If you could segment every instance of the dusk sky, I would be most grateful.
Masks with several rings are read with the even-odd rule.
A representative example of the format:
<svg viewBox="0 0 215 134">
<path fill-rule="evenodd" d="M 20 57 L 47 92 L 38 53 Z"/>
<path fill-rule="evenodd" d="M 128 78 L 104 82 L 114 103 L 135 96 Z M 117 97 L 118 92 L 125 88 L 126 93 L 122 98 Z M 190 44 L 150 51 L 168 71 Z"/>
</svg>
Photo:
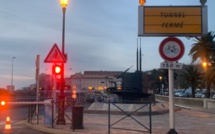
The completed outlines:
<svg viewBox="0 0 215 134">
<path fill-rule="evenodd" d="M 133 73 L 136 69 L 137 30 L 138 16 L 138 0 L 69 0 L 69 4 L 66 11 L 65 40 L 65 52 L 68 56 L 68 60 L 65 66 L 65 76 L 67 77 L 77 72 L 92 71 L 123 71 L 132 65 L 134 66 L 128 71 Z M 12 57 L 16 57 L 13 61 L 14 68 L 13 81 L 16 90 L 18 89 L 35 83 L 35 60 L 37 55 L 40 55 L 40 73 L 44 73 L 51 74 L 51 63 L 44 63 L 45 58 L 54 44 L 57 43 L 59 48 L 61 49 L 62 41 L 62 9 L 60 5 L 60 0 L 1 0 L 0 3 L 0 87 L 3 88 L 11 84 L 12 62 Z M 158 53 L 158 48 L 160 43 L 165 37 L 142 37 L 142 70 L 145 71 L 159 68 L 160 64 L 163 60 Z M 200 5 L 199 0 L 147 0 L 146 6 L 174 6 L 178 5 L 195 6 Z M 214 15 L 215 11 L 215 0 L 207 0 L 208 10 L 208 31 L 215 31 L 215 19 Z M 186 39 L 185 37 L 180 37 L 185 47 L 185 53 L 179 62 L 187 64 L 191 64 L 191 58 L 187 55 L 192 45 L 195 41 Z"/>
</svg>

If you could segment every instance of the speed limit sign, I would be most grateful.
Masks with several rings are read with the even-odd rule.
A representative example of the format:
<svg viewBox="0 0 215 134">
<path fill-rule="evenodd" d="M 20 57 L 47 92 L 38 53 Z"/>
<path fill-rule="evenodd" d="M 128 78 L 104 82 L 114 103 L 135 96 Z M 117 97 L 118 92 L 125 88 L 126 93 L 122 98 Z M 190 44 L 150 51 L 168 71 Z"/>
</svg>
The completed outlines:
<svg viewBox="0 0 215 134">
<path fill-rule="evenodd" d="M 182 41 L 177 38 L 171 37 L 167 38 L 165 38 L 161 43 L 159 47 L 159 52 L 162 58 L 166 61 L 170 61 L 172 62 L 177 61 L 183 56 L 184 52 L 185 49 L 183 44 Z"/>
</svg>

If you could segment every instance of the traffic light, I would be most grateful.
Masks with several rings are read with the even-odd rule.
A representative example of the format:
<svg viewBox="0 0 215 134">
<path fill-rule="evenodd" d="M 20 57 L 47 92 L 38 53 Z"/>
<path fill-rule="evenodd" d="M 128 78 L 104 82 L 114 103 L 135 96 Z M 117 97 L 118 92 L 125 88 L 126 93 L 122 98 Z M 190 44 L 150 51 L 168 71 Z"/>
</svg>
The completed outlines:
<svg viewBox="0 0 215 134">
<path fill-rule="evenodd" d="M 56 75 L 58 75 L 62 73 L 62 67 L 59 65 L 53 65 L 53 73 Z"/>
<path fill-rule="evenodd" d="M 0 101 L 0 110 L 6 110 L 8 108 L 7 103 L 7 101 L 6 100 L 1 98 Z"/>
<path fill-rule="evenodd" d="M 61 65 L 53 65 L 53 70 L 52 68 L 53 74 L 53 76 L 54 74 L 56 78 L 60 79 L 62 74 L 63 69 Z"/>
<path fill-rule="evenodd" d="M 72 98 L 75 99 L 77 98 L 77 90 L 75 89 L 77 89 L 76 85 L 73 85 L 72 88 Z"/>
<path fill-rule="evenodd" d="M 72 90 L 72 98 L 75 99 L 77 98 L 77 91 L 76 90 Z"/>
<path fill-rule="evenodd" d="M 3 100 L 1 100 L 0 104 L 1 106 L 5 106 L 6 102 Z"/>
</svg>

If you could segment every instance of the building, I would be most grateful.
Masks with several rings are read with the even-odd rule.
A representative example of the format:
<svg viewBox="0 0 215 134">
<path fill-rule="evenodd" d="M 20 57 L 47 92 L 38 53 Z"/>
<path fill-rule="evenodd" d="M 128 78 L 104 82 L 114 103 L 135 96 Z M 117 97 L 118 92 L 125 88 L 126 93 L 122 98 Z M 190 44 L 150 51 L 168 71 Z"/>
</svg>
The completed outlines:
<svg viewBox="0 0 215 134">
<path fill-rule="evenodd" d="M 6 85 L 6 89 L 11 93 L 15 92 L 14 91 L 15 86 L 13 85 Z"/>
<path fill-rule="evenodd" d="M 117 79 L 115 78 L 124 72 L 120 71 L 84 71 L 84 73 L 77 73 L 71 76 L 70 79 L 66 79 L 66 85 L 71 85 L 72 89 L 74 87 L 78 90 L 91 90 L 100 91 L 105 90 L 109 87 L 115 87 L 115 86 L 119 89 L 121 89 L 121 79 Z"/>
</svg>

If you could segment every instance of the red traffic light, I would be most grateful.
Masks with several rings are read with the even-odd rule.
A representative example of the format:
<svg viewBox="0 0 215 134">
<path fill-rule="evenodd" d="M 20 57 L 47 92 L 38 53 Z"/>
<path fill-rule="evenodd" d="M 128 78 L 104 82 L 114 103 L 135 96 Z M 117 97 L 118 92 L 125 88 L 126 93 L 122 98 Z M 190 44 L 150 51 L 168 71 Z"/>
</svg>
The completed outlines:
<svg viewBox="0 0 215 134">
<path fill-rule="evenodd" d="M 53 65 L 53 74 L 57 74 L 55 75 L 60 74 L 62 73 L 62 66 L 58 65 Z"/>
<path fill-rule="evenodd" d="M 5 106 L 6 102 L 5 101 L 1 101 L 0 104 L 1 106 Z"/>
<path fill-rule="evenodd" d="M 55 73 L 57 74 L 61 73 L 61 67 L 59 66 L 55 66 Z"/>
</svg>

